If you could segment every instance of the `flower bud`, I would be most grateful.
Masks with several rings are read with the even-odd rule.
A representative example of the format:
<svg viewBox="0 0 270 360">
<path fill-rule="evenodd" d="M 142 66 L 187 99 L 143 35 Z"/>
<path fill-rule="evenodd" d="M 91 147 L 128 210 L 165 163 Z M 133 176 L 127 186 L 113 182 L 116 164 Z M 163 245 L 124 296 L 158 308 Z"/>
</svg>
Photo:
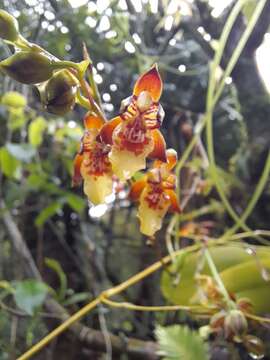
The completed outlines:
<svg viewBox="0 0 270 360">
<path fill-rule="evenodd" d="M 34 84 L 43 82 L 49 79 L 53 74 L 53 64 L 50 58 L 48 58 L 45 54 L 36 52 L 26 51 L 22 51 L 15 54 L 1 62 L 0 63 L 0 70 L 15 80 L 21 83 L 26 84 Z"/>
<path fill-rule="evenodd" d="M 224 326 L 225 333 L 225 337 L 228 338 L 236 336 L 240 336 L 240 337 L 246 333 L 248 328 L 248 324 L 246 319 L 243 313 L 239 310 L 231 310 L 228 314 L 225 319 Z"/>
<path fill-rule="evenodd" d="M 76 96 L 76 88 L 78 83 L 76 78 L 67 70 L 61 70 L 56 73 L 53 76 L 47 83 L 45 86 L 45 101 L 44 105 L 48 112 L 58 115 L 63 115 L 72 110 L 75 104 Z"/>
<path fill-rule="evenodd" d="M 245 347 L 249 354 L 253 359 L 263 359 L 265 354 L 265 347 L 263 343 L 260 339 L 255 336 L 250 335 L 246 335 L 243 342 Z"/>
<path fill-rule="evenodd" d="M 1 9 L 0 12 L 0 38 L 13 42 L 16 41 L 19 35 L 19 29 L 17 20 L 11 15 L 7 12 Z"/>
</svg>

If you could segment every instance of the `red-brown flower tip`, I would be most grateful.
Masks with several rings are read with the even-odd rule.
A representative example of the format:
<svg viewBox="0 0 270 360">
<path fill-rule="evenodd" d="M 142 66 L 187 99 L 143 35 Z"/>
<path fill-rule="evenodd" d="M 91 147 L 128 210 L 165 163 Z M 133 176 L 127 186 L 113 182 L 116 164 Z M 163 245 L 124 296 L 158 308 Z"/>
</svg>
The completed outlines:
<svg viewBox="0 0 270 360">
<path fill-rule="evenodd" d="M 146 91 L 149 92 L 154 102 L 158 102 L 160 98 L 162 91 L 163 85 L 162 80 L 158 71 L 157 65 L 155 63 L 151 69 L 139 77 L 139 78 L 135 84 L 133 92 L 133 95 L 138 96 L 142 91 Z"/>
<path fill-rule="evenodd" d="M 166 152 L 168 170 L 172 170 L 175 166 L 177 162 L 178 156 L 177 157 L 177 152 L 173 149 L 169 148 Z"/>
<path fill-rule="evenodd" d="M 100 131 L 100 136 L 103 142 L 107 144 L 112 145 L 113 144 L 112 137 L 113 132 L 116 127 L 120 124 L 122 120 L 120 116 L 118 116 L 109 121 L 104 124 Z"/>
<path fill-rule="evenodd" d="M 144 176 L 138 180 L 132 183 L 129 194 L 129 198 L 133 201 L 138 201 L 141 194 L 143 190 L 147 183 L 147 176 Z"/>
<path fill-rule="evenodd" d="M 88 130 L 95 129 L 99 129 L 104 125 L 104 121 L 101 117 L 94 115 L 93 115 L 89 112 L 85 115 L 84 120 L 84 127 Z"/>
<path fill-rule="evenodd" d="M 166 143 L 164 138 L 162 134 L 158 129 L 155 129 L 151 131 L 151 135 L 154 142 L 154 147 L 153 151 L 149 154 L 149 157 L 153 159 L 157 159 L 161 161 L 161 162 L 165 162 L 167 161 L 166 152 Z"/>
<path fill-rule="evenodd" d="M 80 170 L 83 159 L 83 155 L 79 154 L 78 153 L 75 157 L 73 165 L 74 166 L 73 171 L 72 182 L 72 186 L 76 186 L 79 185 L 82 179 L 81 172 Z"/>
<path fill-rule="evenodd" d="M 180 206 L 179 201 L 177 197 L 177 195 L 174 190 L 168 189 L 165 190 L 166 195 L 168 195 L 171 204 L 169 210 L 171 212 L 175 212 L 180 213 L 182 211 Z"/>
</svg>

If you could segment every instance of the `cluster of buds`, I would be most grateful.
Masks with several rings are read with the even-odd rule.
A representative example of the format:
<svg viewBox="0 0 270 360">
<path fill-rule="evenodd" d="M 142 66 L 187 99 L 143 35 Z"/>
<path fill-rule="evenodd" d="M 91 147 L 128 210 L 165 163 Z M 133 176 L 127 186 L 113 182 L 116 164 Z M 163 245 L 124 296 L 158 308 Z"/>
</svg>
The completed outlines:
<svg viewBox="0 0 270 360">
<path fill-rule="evenodd" d="M 162 90 L 162 82 L 156 64 L 138 79 L 133 90 L 133 95 L 123 101 L 119 115 L 111 120 L 106 122 L 96 115 L 88 114 L 84 118 L 85 132 L 81 142 L 80 150 L 75 158 L 73 183 L 78 184 L 80 180 L 84 180 L 84 191 L 91 203 L 96 204 L 104 203 L 107 196 L 113 192 L 113 180 L 128 182 L 138 171 L 146 169 L 146 158 L 155 160 L 150 168 L 139 180 L 132 182 L 130 194 L 131 199 L 139 202 L 138 216 L 140 221 L 142 233 L 151 237 L 161 228 L 163 218 L 168 211 L 180 211 L 180 209 L 175 191 L 176 179 L 172 172 L 177 160 L 177 153 L 171 149 L 166 150 L 166 143 L 159 129 L 162 123 L 164 112 L 159 102 Z"/>
<path fill-rule="evenodd" d="M 215 335 L 220 336 L 231 342 L 238 343 L 242 344 L 253 358 L 260 359 L 264 357 L 265 352 L 265 348 L 262 341 L 257 337 L 253 335 L 248 334 L 249 324 L 245 315 L 247 313 L 252 313 L 252 304 L 249 299 L 245 298 L 239 298 L 235 304 L 235 308 L 228 310 L 222 309 L 218 312 L 214 314 L 210 320 L 209 327 L 209 332 Z"/>
<path fill-rule="evenodd" d="M 224 301 L 224 297 L 219 288 L 212 277 L 205 275 L 197 275 L 196 279 L 198 283 L 199 292 L 194 300 L 197 302 L 197 300 L 203 305 L 208 307 L 215 312 L 211 317 L 208 325 L 201 327 L 200 332 L 203 337 L 206 338 L 211 334 L 213 336 L 225 339 L 227 341 L 242 344 L 253 358 L 262 359 L 265 353 L 265 348 L 262 341 L 256 336 L 248 334 L 249 328 L 249 323 L 247 319 L 247 314 L 253 314 L 253 303 L 247 298 L 236 298 L 234 294 L 230 294 L 231 306 L 228 306 L 228 303 Z"/>
<path fill-rule="evenodd" d="M 156 65 L 139 77 L 135 84 L 132 95 L 122 102 L 119 116 L 107 121 L 93 94 L 96 89 L 92 89 L 84 78 L 84 74 L 89 68 L 90 59 L 85 48 L 85 60 L 79 64 L 67 61 L 61 61 L 38 45 L 30 43 L 19 33 L 17 19 L 0 9 L 0 35 L 9 45 L 13 45 L 15 50 L 14 54 L 8 58 L 0 62 L 0 71 L 21 83 L 35 85 L 39 91 L 41 103 L 46 111 L 59 115 L 63 115 L 73 109 L 76 102 L 90 109 L 84 118 L 84 133 L 79 151 L 75 157 L 74 168 L 73 184 L 76 185 L 83 181 L 84 192 L 92 204 L 97 205 L 105 202 L 107 196 L 113 192 L 115 182 L 131 185 L 130 197 L 134 200 L 139 202 L 138 216 L 141 224 L 141 232 L 152 238 L 161 227 L 163 218 L 168 211 L 180 211 L 180 209 L 175 191 L 176 179 L 172 172 L 177 160 L 177 154 L 173 149 L 166 150 L 166 143 L 159 129 L 164 117 L 164 112 L 159 100 L 162 92 L 163 84 Z M 146 170 L 146 163 L 148 159 L 153 161 L 152 165 L 139 181 L 132 182 L 134 175 Z"/>
<path fill-rule="evenodd" d="M 10 45 L 14 46 L 15 54 L 0 62 L 0 71 L 4 74 L 23 84 L 35 85 L 39 91 L 41 103 L 45 110 L 53 114 L 62 115 L 73 109 L 76 101 L 76 93 L 78 85 L 78 80 L 73 76 L 71 71 L 67 70 L 67 63 L 58 59 L 37 45 L 29 42 L 20 34 L 17 20 L 11 15 L 4 10 L 0 10 L 0 37 Z M 79 69 L 79 64 L 73 63 L 75 68 Z"/>
</svg>

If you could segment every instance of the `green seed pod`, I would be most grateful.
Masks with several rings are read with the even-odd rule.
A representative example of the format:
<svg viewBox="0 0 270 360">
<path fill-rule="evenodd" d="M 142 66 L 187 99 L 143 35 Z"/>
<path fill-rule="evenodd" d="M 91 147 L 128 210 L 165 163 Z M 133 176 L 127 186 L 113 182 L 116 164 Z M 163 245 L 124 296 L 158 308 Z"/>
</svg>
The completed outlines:
<svg viewBox="0 0 270 360">
<path fill-rule="evenodd" d="M 53 74 L 53 62 L 45 54 L 37 52 L 26 51 L 22 51 L 16 53 L 10 57 L 0 62 L 0 70 L 12 78 L 21 83 L 26 84 L 34 84 L 43 82 L 49 79 Z"/>
<path fill-rule="evenodd" d="M 17 20 L 11 15 L 7 12 L 1 9 L 0 12 L 0 38 L 13 42 L 16 41 L 19 35 L 19 29 Z"/>
<path fill-rule="evenodd" d="M 248 323 L 243 313 L 239 310 L 231 310 L 225 318 L 224 327 L 225 332 L 225 336 L 226 338 L 230 338 L 236 336 L 240 337 L 245 334 L 246 334 L 248 327 Z"/>
<path fill-rule="evenodd" d="M 67 70 L 61 70 L 56 73 L 53 76 L 45 85 L 44 94 L 45 101 L 44 105 L 48 112 L 58 115 L 63 115 L 72 110 L 75 104 L 76 98 L 76 90 L 78 83 L 77 79 Z"/>
</svg>

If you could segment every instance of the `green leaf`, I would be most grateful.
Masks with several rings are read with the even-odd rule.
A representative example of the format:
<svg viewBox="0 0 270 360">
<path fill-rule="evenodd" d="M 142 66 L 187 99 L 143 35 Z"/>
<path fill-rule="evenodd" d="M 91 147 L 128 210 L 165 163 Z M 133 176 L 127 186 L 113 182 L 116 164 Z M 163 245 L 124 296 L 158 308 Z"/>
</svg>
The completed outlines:
<svg viewBox="0 0 270 360">
<path fill-rule="evenodd" d="M 22 128 L 25 124 L 27 120 L 27 118 L 25 115 L 24 109 L 22 108 L 10 108 L 9 110 L 9 114 L 8 125 L 9 129 L 14 130 Z"/>
<path fill-rule="evenodd" d="M 156 335 L 160 348 L 159 355 L 164 356 L 164 360 L 192 360 L 196 359 L 201 360 L 209 360 L 208 349 L 207 344 L 203 341 L 198 332 L 194 331 L 190 329 L 187 326 L 175 325 L 172 326 L 164 327 L 158 326 L 156 330 Z"/>
<path fill-rule="evenodd" d="M 35 220 L 35 225 L 39 227 L 41 227 L 47 220 L 58 212 L 62 207 L 62 203 L 58 201 L 52 203 L 51 204 L 42 210 Z"/>
<path fill-rule="evenodd" d="M 260 273 L 260 269 L 256 260 L 263 264 L 268 268 L 267 263 L 270 262 L 270 249 L 265 246 L 251 246 L 256 253 L 256 257 L 249 255 L 245 248 L 241 244 L 237 245 L 224 245 L 210 248 L 209 250 L 215 264 L 223 280 L 224 275 L 224 284 L 229 292 L 234 292 L 237 298 L 244 291 L 250 290 L 254 285 L 250 285 L 252 281 L 256 281 L 257 286 L 261 287 L 265 286 Z M 197 284 L 194 277 L 199 263 L 202 257 L 202 252 L 197 252 L 192 254 L 188 253 L 185 257 L 178 257 L 174 264 L 170 265 L 168 271 L 163 271 L 161 279 L 161 287 L 164 297 L 171 303 L 181 305 L 190 305 L 192 301 L 199 299 L 195 297 L 198 289 Z M 262 309 L 259 300 L 251 294 L 252 299 L 254 306 L 255 313 L 262 313 Z M 212 275 L 206 262 L 201 270 L 201 274 Z M 170 273 L 175 273 L 179 275 L 180 281 L 175 282 Z M 268 307 L 270 312 L 270 303 L 266 302 Z M 244 274 L 249 274 L 246 280 Z M 270 287 L 268 287 L 270 294 Z"/>
<path fill-rule="evenodd" d="M 41 189 L 44 185 L 45 187 L 46 183 L 48 180 L 46 175 L 42 173 L 43 174 L 37 174 L 33 173 L 27 177 L 27 185 L 32 189 L 36 190 Z"/>
<path fill-rule="evenodd" d="M 84 209 L 86 205 L 85 200 L 78 196 L 74 194 L 70 193 L 68 193 L 68 194 L 65 198 L 66 201 L 73 210 L 78 213 L 81 213 Z"/>
<path fill-rule="evenodd" d="M 32 146 L 32 145 L 24 143 L 24 144 L 7 143 L 6 146 L 7 149 L 9 153 L 15 157 L 16 159 L 29 163 L 33 157 L 36 153 L 35 147 L 34 149 Z"/>
<path fill-rule="evenodd" d="M 32 121 L 29 126 L 28 131 L 29 143 L 35 147 L 39 147 L 37 146 L 41 145 L 43 138 L 43 134 L 46 128 L 47 128 L 47 124 L 46 120 L 42 117 L 38 117 Z"/>
<path fill-rule="evenodd" d="M 57 260 L 51 258 L 47 258 L 45 259 L 45 263 L 51 270 L 55 271 L 58 276 L 60 282 L 60 286 L 57 295 L 58 300 L 61 301 L 65 299 L 67 288 L 67 279 L 66 275 L 63 270 L 60 264 Z"/>
<path fill-rule="evenodd" d="M 1 100 L 1 104 L 11 107 L 17 108 L 21 108 L 26 106 L 27 102 L 25 97 L 19 93 L 15 91 L 11 91 L 4 94 Z"/>
<path fill-rule="evenodd" d="M 6 147 L 2 147 L 1 149 L 0 147 L 0 167 L 2 172 L 8 177 L 12 177 L 15 173 L 20 163 L 19 162 L 16 158 L 9 153 Z"/>
<path fill-rule="evenodd" d="M 48 288 L 46 284 L 33 279 L 29 279 L 21 282 L 15 283 L 15 291 L 13 295 L 17 306 L 28 314 L 33 315 L 35 311 L 42 305 L 45 299 L 48 292 Z"/>
</svg>

